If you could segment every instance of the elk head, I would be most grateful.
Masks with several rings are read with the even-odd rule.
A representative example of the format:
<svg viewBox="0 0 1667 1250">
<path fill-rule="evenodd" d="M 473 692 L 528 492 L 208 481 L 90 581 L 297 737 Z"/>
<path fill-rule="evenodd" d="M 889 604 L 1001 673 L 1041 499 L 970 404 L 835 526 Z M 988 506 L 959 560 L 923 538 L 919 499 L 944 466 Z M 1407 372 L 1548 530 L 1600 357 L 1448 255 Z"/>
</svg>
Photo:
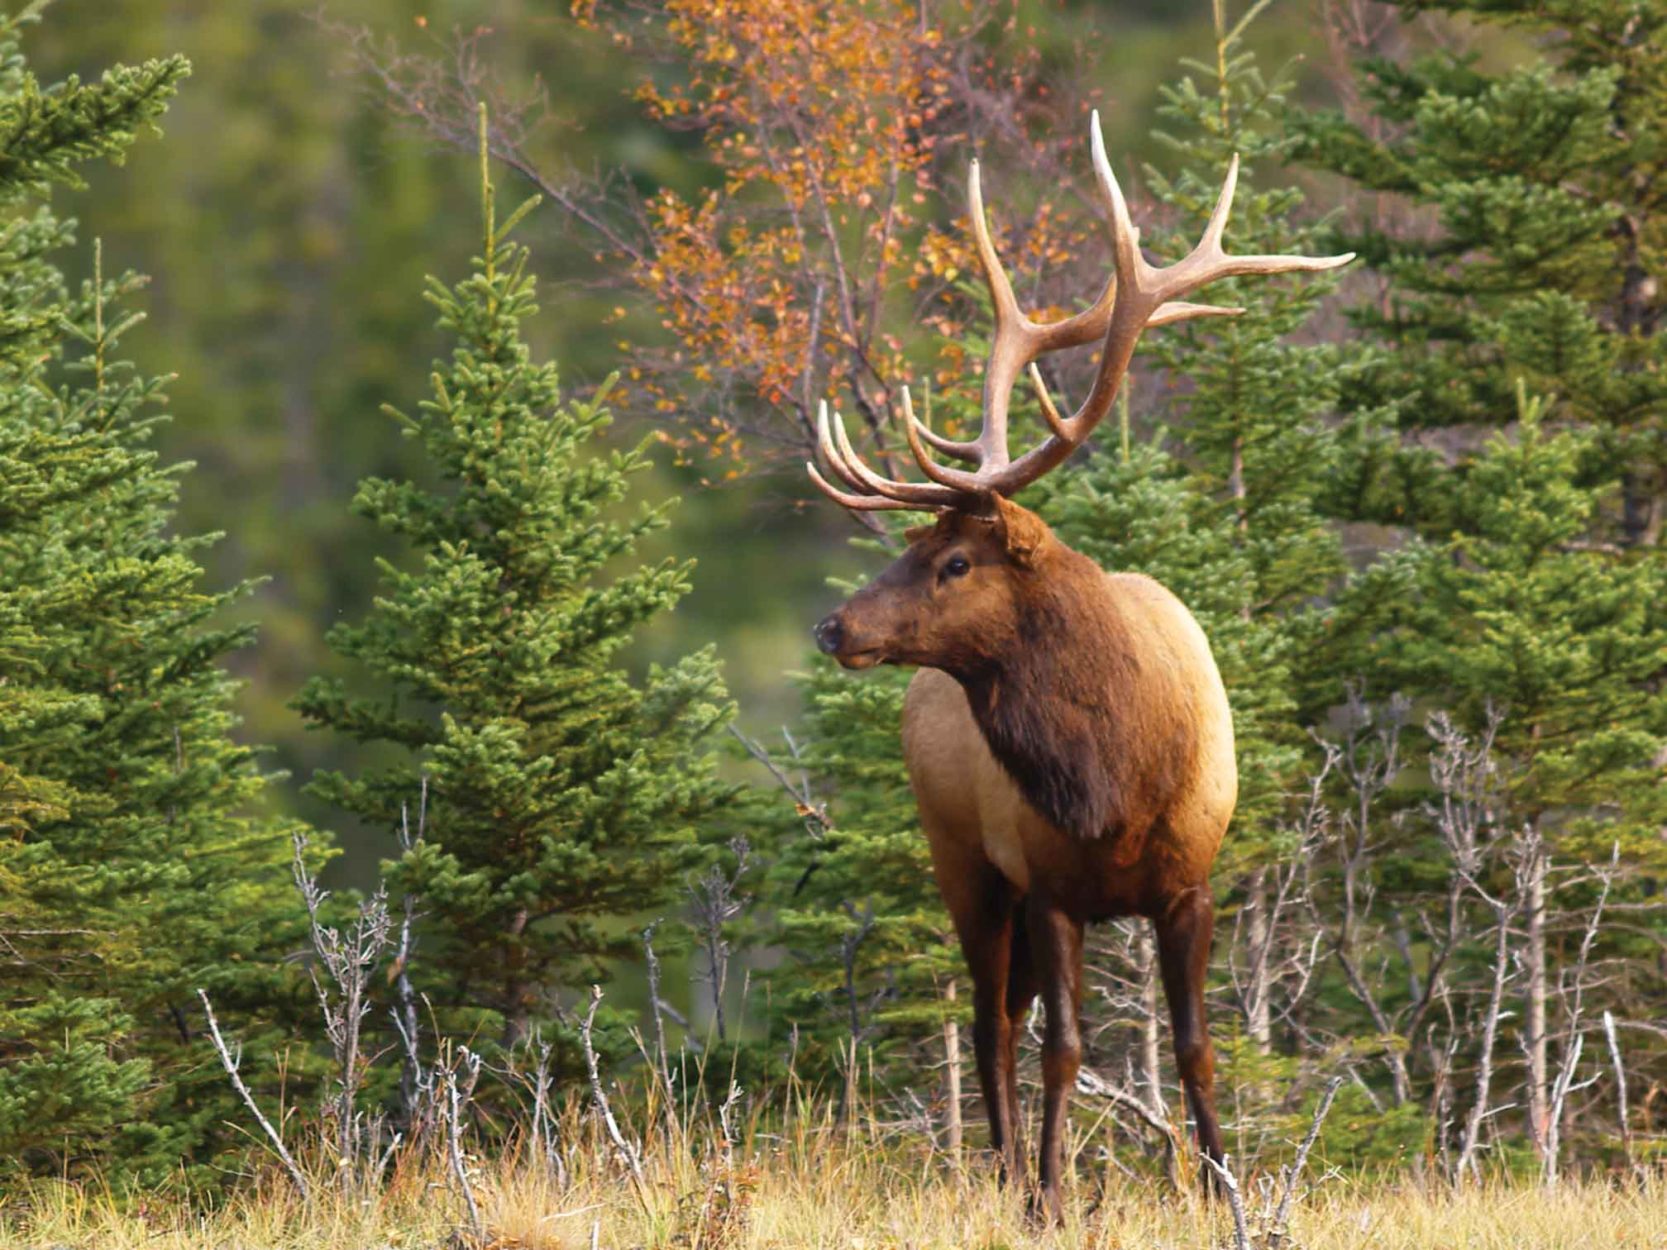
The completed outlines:
<svg viewBox="0 0 1667 1250">
<path fill-rule="evenodd" d="M 1185 302 L 1183 297 L 1216 280 L 1235 276 L 1333 269 L 1354 257 L 1231 256 L 1221 242 L 1236 186 L 1238 158 L 1231 161 L 1217 204 L 1196 247 L 1178 263 L 1157 268 L 1144 259 L 1126 201 L 1108 162 L 1097 112 L 1091 120 L 1091 154 L 1112 248 L 1113 272 L 1093 307 L 1059 322 L 1036 323 L 1020 310 L 989 233 L 976 160 L 969 172 L 969 210 L 976 249 L 994 309 L 995 325 L 984 376 L 981 432 L 970 442 L 942 437 L 916 418 L 907 387 L 902 390 L 903 427 L 910 450 L 927 481 L 913 482 L 883 477 L 865 465 L 852 446 L 842 420 L 822 403 L 818 415 L 818 449 L 841 489 L 808 463 L 810 478 L 830 498 L 852 510 L 912 510 L 938 513 L 937 524 L 908 531 L 909 548 L 888 570 L 814 629 L 819 647 L 850 669 L 886 662 L 929 666 L 955 672 L 990 656 L 1014 641 L 1022 592 L 1044 574 L 1060 546 L 1040 519 L 1009 497 L 1067 459 L 1110 411 L 1144 329 L 1201 317 L 1237 315 L 1242 309 Z M 1101 342 L 1099 369 L 1082 405 L 1067 417 L 1057 409 L 1034 363 L 1042 355 Z M 1050 434 L 1014 461 L 1008 449 L 1007 423 L 1011 389 L 1026 369 Z M 933 451 L 969 467 L 946 465 L 933 458 Z"/>
<path fill-rule="evenodd" d="M 888 569 L 814 629 L 818 646 L 846 668 L 860 669 L 883 663 L 930 666 L 953 672 L 972 672 L 994 660 L 1019 632 L 1019 610 L 1029 582 L 1057 545 L 1045 523 L 1033 513 L 999 495 L 991 495 L 988 508 L 943 508 L 935 524 L 908 531 L 909 547 Z"/>
</svg>

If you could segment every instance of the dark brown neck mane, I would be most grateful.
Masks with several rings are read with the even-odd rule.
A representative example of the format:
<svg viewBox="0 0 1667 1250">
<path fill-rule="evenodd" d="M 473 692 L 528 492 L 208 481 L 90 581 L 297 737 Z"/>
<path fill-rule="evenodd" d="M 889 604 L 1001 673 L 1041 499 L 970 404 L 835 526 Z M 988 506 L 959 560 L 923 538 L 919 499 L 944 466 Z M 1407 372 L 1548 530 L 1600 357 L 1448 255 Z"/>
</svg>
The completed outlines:
<svg viewBox="0 0 1667 1250">
<path fill-rule="evenodd" d="M 1118 610 L 1103 572 L 1090 560 L 1055 541 L 1036 568 L 1027 572 L 1016 635 L 996 660 L 978 672 L 956 674 L 989 746 L 1029 803 L 1058 828 L 1078 838 L 1120 837 L 1128 831 L 1142 837 L 1160 809 L 1179 761 L 1163 757 L 1174 743 L 1141 739 L 1151 728 L 1141 706 L 1139 642 Z"/>
</svg>

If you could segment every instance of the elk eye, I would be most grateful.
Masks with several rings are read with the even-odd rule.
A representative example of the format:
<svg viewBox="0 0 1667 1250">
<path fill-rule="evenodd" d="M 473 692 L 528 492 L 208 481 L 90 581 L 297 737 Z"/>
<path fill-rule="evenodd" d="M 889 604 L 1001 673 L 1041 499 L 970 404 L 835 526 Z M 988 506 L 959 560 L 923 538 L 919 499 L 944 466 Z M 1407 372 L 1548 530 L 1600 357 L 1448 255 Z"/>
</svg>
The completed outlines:
<svg viewBox="0 0 1667 1250">
<path fill-rule="evenodd" d="M 965 557 L 957 555 L 950 558 L 943 567 L 943 574 L 948 577 L 960 577 L 966 575 L 970 570 L 970 563 Z"/>
</svg>

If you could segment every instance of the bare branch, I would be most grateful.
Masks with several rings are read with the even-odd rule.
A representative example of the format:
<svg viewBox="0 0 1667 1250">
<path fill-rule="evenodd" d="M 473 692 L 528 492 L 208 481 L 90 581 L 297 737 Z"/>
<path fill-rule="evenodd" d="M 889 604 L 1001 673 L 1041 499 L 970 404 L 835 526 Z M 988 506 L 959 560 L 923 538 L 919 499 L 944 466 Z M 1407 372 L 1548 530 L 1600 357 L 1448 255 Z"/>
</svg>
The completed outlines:
<svg viewBox="0 0 1667 1250">
<path fill-rule="evenodd" d="M 581 1024 L 581 1045 L 585 1057 L 594 1106 L 605 1127 L 611 1141 L 628 1168 L 640 1191 L 645 1183 L 638 1150 L 624 1135 L 613 1113 L 602 1082 L 598 1057 L 592 1039 L 594 1019 L 603 997 L 599 986 L 592 985 L 588 1010 Z"/>
<path fill-rule="evenodd" d="M 281 1136 L 261 1110 L 240 1074 L 241 1052 L 234 1055 L 223 1038 L 206 990 L 199 988 L 197 994 L 202 1003 L 211 1039 L 224 1069 L 236 1092 L 270 1142 L 296 1189 L 304 1200 L 310 1199 L 310 1187 L 306 1178 L 290 1153 Z"/>
</svg>

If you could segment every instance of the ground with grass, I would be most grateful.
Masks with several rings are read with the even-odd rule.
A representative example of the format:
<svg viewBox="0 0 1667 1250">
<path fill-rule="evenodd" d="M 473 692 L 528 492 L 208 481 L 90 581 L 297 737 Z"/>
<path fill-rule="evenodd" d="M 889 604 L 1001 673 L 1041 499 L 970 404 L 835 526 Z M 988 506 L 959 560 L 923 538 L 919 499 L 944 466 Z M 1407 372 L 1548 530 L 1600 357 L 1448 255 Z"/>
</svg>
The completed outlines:
<svg viewBox="0 0 1667 1250">
<path fill-rule="evenodd" d="M 997 1185 L 988 1155 L 969 1150 L 962 1168 L 924 1142 L 900 1142 L 870 1128 L 853 1132 L 825 1119 L 775 1133 L 755 1125 L 730 1151 L 655 1148 L 633 1163 L 591 1124 L 580 1125 L 571 1147 L 540 1158 L 463 1159 L 467 1192 L 444 1152 L 396 1160 L 377 1188 L 335 1183 L 322 1169 L 312 1175 L 313 1197 L 303 1202 L 279 1171 L 250 1178 L 206 1209 L 170 1199 L 120 1196 L 87 1184 L 41 1183 L 11 1193 L 0 1207 L 0 1250 L 183 1250 L 188 1247 L 342 1250 L 443 1247 L 741 1250 L 753 1247 L 821 1247 L 856 1250 L 944 1247 L 1288 1247 L 1292 1250 L 1464 1248 L 1468 1250 L 1667 1250 L 1667 1185 L 1655 1174 L 1570 1180 L 1554 1188 L 1501 1177 L 1460 1187 L 1404 1176 L 1361 1180 L 1328 1172 L 1323 1163 L 1295 1186 L 1286 1236 L 1276 1228 L 1282 1178 L 1249 1168 L 1241 1179 L 1246 1223 L 1241 1243 L 1230 1207 L 1158 1178 L 1142 1179 L 1084 1149 L 1077 1156 L 1064 1227 L 1041 1228 L 1027 1216 L 1024 1194 Z"/>
</svg>

